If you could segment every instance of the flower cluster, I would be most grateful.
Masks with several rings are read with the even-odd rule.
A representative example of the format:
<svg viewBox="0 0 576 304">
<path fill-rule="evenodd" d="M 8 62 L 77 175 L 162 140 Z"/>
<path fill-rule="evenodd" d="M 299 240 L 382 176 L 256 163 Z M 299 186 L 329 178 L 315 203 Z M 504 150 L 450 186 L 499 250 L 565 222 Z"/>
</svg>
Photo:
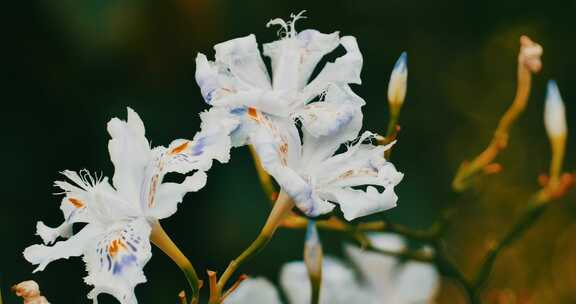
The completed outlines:
<svg viewBox="0 0 576 304">
<path fill-rule="evenodd" d="M 359 277 L 355 274 L 354 269 L 336 258 L 328 258 L 323 261 L 322 295 L 320 303 L 326 304 L 364 303 L 369 304 L 390 303 L 403 304 L 430 303 L 439 288 L 439 275 L 436 269 L 430 264 L 419 262 L 412 262 L 402 263 L 396 258 L 365 251 L 353 245 L 347 245 L 345 249 L 348 256 L 360 273 Z M 280 273 L 279 282 L 290 304 L 303 304 L 310 303 L 310 287 L 307 270 L 304 262 L 297 261 L 284 264 Z M 249 278 L 224 302 L 228 304 L 282 304 L 277 290 L 270 282 L 263 278 Z M 375 247 L 382 250 L 399 251 L 405 249 L 404 240 L 395 234 L 378 233 L 369 236 Z"/>
<path fill-rule="evenodd" d="M 98 294 L 109 293 L 125 304 L 138 302 L 134 292 L 135 286 L 146 281 L 143 268 L 151 257 L 151 236 L 159 226 L 158 221 L 173 215 L 186 194 L 204 188 L 213 160 L 228 163 L 231 147 L 251 144 L 267 173 L 273 177 L 287 196 L 307 218 L 331 213 L 338 205 L 345 219 L 351 220 L 395 207 L 397 199 L 393 189 L 404 176 L 383 156 L 394 142 L 382 146 L 375 143 L 376 134 L 368 131 L 361 132 L 363 99 L 354 93 L 350 85 L 361 83 L 360 75 L 363 59 L 356 39 L 351 36 L 340 36 L 338 32 L 326 34 L 315 30 L 296 31 L 296 21 L 304 17 L 300 13 L 288 21 L 273 19 L 267 26 L 280 26 L 280 39 L 263 45 L 263 53 L 271 59 L 271 74 L 267 70 L 254 35 L 245 36 L 215 45 L 215 60 L 210 62 L 204 54 L 197 54 L 196 79 L 204 99 L 212 108 L 200 114 L 202 120 L 201 129 L 192 140 L 176 139 L 166 147 L 152 147 L 145 135 L 144 125 L 138 114 L 129 107 L 126 121 L 114 117 L 108 124 L 109 141 L 108 150 L 115 170 L 112 179 L 85 171 L 63 171 L 64 180 L 54 182 L 63 197 L 60 208 L 65 221 L 54 229 L 38 221 L 37 232 L 44 244 L 32 245 L 24 250 L 24 257 L 41 271 L 54 260 L 82 256 L 88 272 L 85 282 L 95 287 L 87 296 L 96 303 Z M 332 62 L 327 62 L 321 71 L 314 76 L 314 71 L 325 56 L 341 47 L 347 52 Z M 164 182 L 165 175 L 171 172 L 187 175 L 181 183 Z M 81 231 L 73 232 L 74 223 L 85 223 Z M 336 271 L 349 271 L 336 262 L 325 262 L 335 264 Z M 287 270 L 287 275 L 297 275 L 299 265 L 293 270 Z"/>
</svg>

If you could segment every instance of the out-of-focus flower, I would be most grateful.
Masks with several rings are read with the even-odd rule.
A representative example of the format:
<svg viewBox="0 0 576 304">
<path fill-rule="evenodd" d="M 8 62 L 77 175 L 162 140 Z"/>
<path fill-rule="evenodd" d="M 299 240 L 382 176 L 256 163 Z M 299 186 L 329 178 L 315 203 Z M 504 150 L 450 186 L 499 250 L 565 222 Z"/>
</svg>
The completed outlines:
<svg viewBox="0 0 576 304">
<path fill-rule="evenodd" d="M 565 137 L 567 133 L 565 110 L 564 104 L 557 85 L 555 81 L 552 80 L 548 82 L 547 92 L 544 111 L 544 122 L 546 130 L 548 135 L 551 140 L 561 137 Z"/>
<path fill-rule="evenodd" d="M 368 286 L 380 303 L 411 304 L 432 302 L 439 288 L 440 277 L 434 266 L 428 263 L 410 261 L 406 262 L 401 262 L 396 258 L 373 252 L 366 251 L 351 245 L 347 245 L 346 251 L 361 273 Z M 399 252 L 405 249 L 406 246 L 403 239 L 399 236 L 394 234 L 380 233 L 376 233 L 368 236 L 372 245 L 379 249 L 394 252 Z"/>
<path fill-rule="evenodd" d="M 317 216 L 331 211 L 335 207 L 327 201 L 340 204 L 348 220 L 391 207 L 395 202 L 395 197 L 390 196 L 390 190 L 399 180 L 398 174 L 390 163 L 376 157 L 376 147 L 362 144 L 369 136 L 365 136 L 345 153 L 332 157 L 340 145 L 357 137 L 362 124 L 361 108 L 365 102 L 350 89 L 349 83 L 361 83 L 360 74 L 363 60 L 355 38 L 351 36 L 339 37 L 338 33 L 324 34 L 312 29 L 296 33 L 295 22 L 302 17 L 300 13 L 287 22 L 280 19 L 271 20 L 268 25 L 281 25 L 280 40 L 264 45 L 264 54 L 272 59 L 272 81 L 261 57 L 254 34 L 215 45 L 215 62 L 209 62 L 204 54 L 197 55 L 196 79 L 205 100 L 215 108 L 222 108 L 238 119 L 238 126 L 231 134 L 235 145 L 250 144 L 254 146 L 265 170 L 275 178 L 285 192 L 291 197 L 302 212 L 309 216 Z M 310 79 L 316 63 L 340 45 L 348 52 L 334 61 L 328 63 L 314 79 Z M 367 191 L 355 190 L 351 187 L 367 184 L 388 187 L 383 196 L 372 186 Z M 296 122 L 301 122 L 304 144 L 302 144 Z M 360 198 L 364 200 L 351 202 Z"/>
<path fill-rule="evenodd" d="M 110 156 L 115 168 L 112 186 L 106 177 L 96 177 L 83 170 L 78 173 L 66 170 L 62 173 L 68 180 L 54 183 L 63 191 L 64 197 L 60 206 L 66 221 L 56 228 L 49 228 L 40 221 L 37 225 L 37 234 L 41 236 L 46 245 L 34 245 L 25 249 L 24 256 L 29 262 L 38 266 L 35 271 L 41 271 L 52 261 L 73 256 L 83 256 L 88 272 L 85 282 L 95 287 L 87 296 L 96 302 L 97 295 L 102 292 L 111 294 L 124 304 L 137 302 L 134 292 L 135 285 L 146 281 L 142 268 L 151 257 L 151 248 L 149 239 L 153 225 L 159 220 L 170 216 L 177 211 L 177 206 L 187 192 L 197 191 L 207 183 L 205 171 L 210 168 L 213 160 L 228 161 L 229 136 L 218 137 L 219 132 L 206 127 L 196 135 L 193 140 L 175 140 L 167 148 L 162 146 L 151 148 L 145 134 L 144 124 L 136 112 L 129 108 L 127 122 L 114 117 L 108 124 L 108 131 L 112 138 L 108 145 Z M 196 171 L 179 183 L 163 182 L 164 175 L 172 171 L 183 174 Z M 73 223 L 87 223 L 85 227 L 72 236 Z M 59 237 L 69 238 L 49 247 Z"/>
<path fill-rule="evenodd" d="M 30 281 L 25 281 L 18 284 L 12 287 L 13 292 L 18 296 L 23 298 L 23 304 L 49 304 L 48 300 L 43 296 L 42 296 L 40 291 L 39 286 L 34 280 L 28 280 Z"/>
<path fill-rule="evenodd" d="M 278 292 L 272 283 L 263 278 L 251 278 L 242 282 L 240 286 L 224 300 L 224 304 L 278 304 L 282 303 Z"/>
<path fill-rule="evenodd" d="M 406 304 L 431 303 L 439 287 L 439 275 L 433 265 L 419 262 L 401 262 L 396 258 L 376 253 L 366 252 L 354 246 L 347 246 L 346 250 L 352 261 L 360 272 L 360 280 L 354 271 L 338 260 L 329 257 L 324 260 L 322 271 L 323 275 L 320 297 L 320 304 L 342 304 L 355 303 L 378 304 Z M 310 303 L 311 291 L 306 265 L 302 262 L 292 262 L 287 264 L 281 269 L 280 282 L 290 304 L 305 304 Z M 268 303 L 247 301 L 249 294 L 276 294 L 274 286 L 261 278 L 245 280 L 230 296 L 225 303 L 229 304 Z M 406 249 L 404 242 L 400 237 L 390 234 L 374 234 L 369 237 L 374 246 L 384 250 L 398 251 Z M 269 303 L 280 303 L 277 301 Z"/>
<path fill-rule="evenodd" d="M 391 108 L 394 109 L 399 110 L 404 102 L 406 94 L 407 88 L 407 79 L 408 75 L 407 60 L 407 53 L 403 52 L 397 61 L 391 74 L 388 86 L 388 100 Z"/>
</svg>

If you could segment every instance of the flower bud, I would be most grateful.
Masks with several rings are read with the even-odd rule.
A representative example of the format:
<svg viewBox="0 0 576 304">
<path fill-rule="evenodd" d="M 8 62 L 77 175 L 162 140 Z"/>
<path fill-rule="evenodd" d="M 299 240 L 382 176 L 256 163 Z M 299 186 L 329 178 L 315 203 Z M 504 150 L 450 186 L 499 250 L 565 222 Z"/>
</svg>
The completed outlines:
<svg viewBox="0 0 576 304">
<path fill-rule="evenodd" d="M 399 110 L 405 99 L 407 87 L 407 77 L 408 73 L 407 66 L 407 53 L 403 52 L 397 61 L 391 74 L 389 83 L 388 88 L 388 100 L 391 108 Z"/>
<path fill-rule="evenodd" d="M 565 137 L 567 132 L 565 109 L 559 90 L 555 81 L 551 80 L 548 84 L 547 92 L 544 111 L 544 122 L 547 134 L 551 140 L 562 137 Z"/>
</svg>

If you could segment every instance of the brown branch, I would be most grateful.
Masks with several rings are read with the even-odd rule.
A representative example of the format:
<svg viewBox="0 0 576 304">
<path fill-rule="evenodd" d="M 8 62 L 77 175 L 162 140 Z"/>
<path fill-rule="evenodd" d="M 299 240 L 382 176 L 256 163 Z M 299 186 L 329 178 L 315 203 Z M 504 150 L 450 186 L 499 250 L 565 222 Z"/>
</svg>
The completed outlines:
<svg viewBox="0 0 576 304">
<path fill-rule="evenodd" d="M 521 36 L 520 41 L 521 46 L 518 57 L 517 83 L 517 88 L 516 95 L 512 104 L 502 117 L 490 143 L 486 149 L 471 161 L 464 161 L 460 166 L 452 182 L 452 186 L 455 191 L 461 192 L 467 189 L 470 185 L 470 180 L 478 174 L 486 171 L 490 173 L 494 167 L 494 162 L 499 153 L 507 147 L 509 138 L 509 131 L 512 126 L 525 109 L 528 99 L 530 91 L 532 74 L 540 71 L 542 65 L 540 59 L 543 51 L 541 46 L 531 40 L 526 36 Z"/>
</svg>

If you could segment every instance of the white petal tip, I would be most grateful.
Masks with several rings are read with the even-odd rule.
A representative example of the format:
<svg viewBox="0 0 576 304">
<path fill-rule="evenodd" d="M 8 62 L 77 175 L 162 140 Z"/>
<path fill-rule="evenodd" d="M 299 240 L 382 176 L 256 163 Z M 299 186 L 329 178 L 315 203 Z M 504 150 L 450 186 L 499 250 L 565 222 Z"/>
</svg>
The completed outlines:
<svg viewBox="0 0 576 304">
<path fill-rule="evenodd" d="M 548 85 L 544 113 L 544 121 L 545 127 L 549 137 L 552 138 L 561 137 L 566 135 L 567 131 L 565 112 L 564 104 L 557 85 L 554 80 L 549 80 Z"/>
<path fill-rule="evenodd" d="M 404 51 L 396 62 L 390 77 L 388 88 L 388 99 L 391 106 L 401 106 L 405 99 L 407 88 L 407 77 L 408 73 L 407 62 L 407 53 Z"/>
</svg>

